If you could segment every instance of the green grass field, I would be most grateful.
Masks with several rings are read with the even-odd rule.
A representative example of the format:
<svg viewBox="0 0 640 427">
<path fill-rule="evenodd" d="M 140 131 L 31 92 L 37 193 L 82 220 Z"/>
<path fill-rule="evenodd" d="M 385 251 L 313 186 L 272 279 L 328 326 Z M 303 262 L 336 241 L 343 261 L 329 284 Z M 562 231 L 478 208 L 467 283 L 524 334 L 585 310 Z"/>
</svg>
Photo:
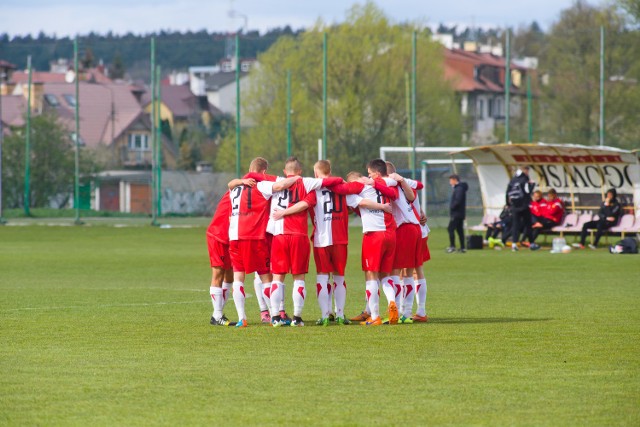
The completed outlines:
<svg viewBox="0 0 640 427">
<path fill-rule="evenodd" d="M 432 261 L 427 264 L 431 323 L 367 328 L 356 325 L 275 329 L 260 324 L 256 299 L 247 299 L 250 329 L 210 327 L 211 305 L 208 294 L 210 276 L 203 227 L 163 229 L 149 227 L 119 228 L 95 225 L 88 227 L 0 227 L 0 425 L 554 425 L 640 425 L 640 257 L 611 255 L 603 250 L 552 256 L 548 251 L 511 253 L 485 250 L 447 256 L 444 230 L 436 229 L 431 236 Z M 349 287 L 347 315 L 361 311 L 364 283 L 359 268 L 360 230 L 353 229 L 347 280 Z M 310 325 L 319 313 L 311 276 L 305 318 Z M 225 311 L 235 321 L 232 301 Z M 291 286 L 287 287 L 287 308 L 291 307 Z"/>
</svg>

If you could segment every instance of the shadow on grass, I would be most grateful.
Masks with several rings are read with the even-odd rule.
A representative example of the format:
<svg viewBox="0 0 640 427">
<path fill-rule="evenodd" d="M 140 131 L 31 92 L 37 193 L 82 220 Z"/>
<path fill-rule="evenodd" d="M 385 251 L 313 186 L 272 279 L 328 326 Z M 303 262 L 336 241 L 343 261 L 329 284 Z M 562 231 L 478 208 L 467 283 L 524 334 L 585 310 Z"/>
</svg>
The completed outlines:
<svg viewBox="0 0 640 427">
<path fill-rule="evenodd" d="M 456 324 L 476 324 L 499 323 L 506 323 L 529 322 L 541 322 L 555 320 L 551 318 L 514 318 L 506 317 L 504 318 L 430 318 L 428 323 Z"/>
</svg>

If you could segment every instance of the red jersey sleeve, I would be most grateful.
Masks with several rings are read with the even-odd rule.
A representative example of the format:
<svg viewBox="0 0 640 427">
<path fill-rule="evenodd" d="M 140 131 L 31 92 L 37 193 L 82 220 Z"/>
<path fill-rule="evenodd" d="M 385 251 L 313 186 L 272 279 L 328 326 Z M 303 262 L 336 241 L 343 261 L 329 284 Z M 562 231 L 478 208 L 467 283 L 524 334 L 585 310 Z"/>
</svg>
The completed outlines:
<svg viewBox="0 0 640 427">
<path fill-rule="evenodd" d="M 330 187 L 341 184 L 345 181 L 340 177 L 328 177 L 323 179 L 322 184 L 323 187 Z"/>
<path fill-rule="evenodd" d="M 364 188 L 364 184 L 357 182 L 351 182 L 349 183 L 344 183 L 332 186 L 331 191 L 337 194 L 342 195 L 346 195 L 359 194 Z"/>
<path fill-rule="evenodd" d="M 376 179 L 374 182 L 374 188 L 380 192 L 383 196 L 387 197 L 392 200 L 396 200 L 399 195 L 397 187 L 388 187 L 385 182 L 381 179 Z"/>
<path fill-rule="evenodd" d="M 416 181 L 416 189 L 414 190 L 422 190 L 424 187 L 423 183 L 419 181 Z"/>
<path fill-rule="evenodd" d="M 311 191 L 313 192 L 308 193 L 306 197 L 302 200 L 305 202 L 309 205 L 310 209 L 311 208 L 315 207 L 317 203 L 317 198 L 316 193 L 315 191 Z"/>
</svg>

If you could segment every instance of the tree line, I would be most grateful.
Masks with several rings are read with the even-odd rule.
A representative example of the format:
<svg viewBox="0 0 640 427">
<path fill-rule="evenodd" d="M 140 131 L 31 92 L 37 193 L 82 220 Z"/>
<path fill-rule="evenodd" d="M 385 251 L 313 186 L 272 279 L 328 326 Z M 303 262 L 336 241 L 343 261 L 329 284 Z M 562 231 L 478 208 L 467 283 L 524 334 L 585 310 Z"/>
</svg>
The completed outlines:
<svg viewBox="0 0 640 427">
<path fill-rule="evenodd" d="M 151 37 L 155 38 L 157 63 L 165 70 L 186 70 L 189 65 L 214 65 L 225 57 L 228 37 L 234 37 L 226 33 L 202 30 L 194 32 L 164 31 L 148 34 L 130 34 L 118 35 L 110 32 L 106 34 L 91 33 L 78 37 L 81 60 L 84 67 L 97 66 L 101 60 L 110 70 L 116 70 L 116 74 L 124 76 L 125 72 L 133 79 L 149 80 L 149 66 Z M 33 68 L 42 71 L 49 71 L 50 61 L 60 58 L 72 59 L 73 55 L 73 39 L 69 37 L 58 37 L 41 32 L 38 36 L 27 35 L 10 37 L 7 33 L 0 34 L 0 57 L 16 65 L 20 69 L 25 69 L 27 65 L 27 57 L 31 55 Z M 241 57 L 254 58 L 260 53 L 265 51 L 283 35 L 295 36 L 303 30 L 294 30 L 289 26 L 268 30 L 263 34 L 257 31 L 250 31 L 240 34 L 240 53 Z"/>
</svg>

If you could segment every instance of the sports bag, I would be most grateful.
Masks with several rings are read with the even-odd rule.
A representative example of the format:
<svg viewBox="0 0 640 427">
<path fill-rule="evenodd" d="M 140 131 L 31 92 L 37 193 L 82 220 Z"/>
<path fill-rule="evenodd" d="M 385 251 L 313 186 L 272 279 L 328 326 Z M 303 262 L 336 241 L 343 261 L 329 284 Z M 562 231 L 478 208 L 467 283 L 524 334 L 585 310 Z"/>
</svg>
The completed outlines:
<svg viewBox="0 0 640 427">
<path fill-rule="evenodd" d="M 621 240 L 614 245 L 611 245 L 609 249 L 610 253 L 615 254 L 638 254 L 638 248 L 637 241 L 633 238 L 626 238 Z"/>
</svg>

